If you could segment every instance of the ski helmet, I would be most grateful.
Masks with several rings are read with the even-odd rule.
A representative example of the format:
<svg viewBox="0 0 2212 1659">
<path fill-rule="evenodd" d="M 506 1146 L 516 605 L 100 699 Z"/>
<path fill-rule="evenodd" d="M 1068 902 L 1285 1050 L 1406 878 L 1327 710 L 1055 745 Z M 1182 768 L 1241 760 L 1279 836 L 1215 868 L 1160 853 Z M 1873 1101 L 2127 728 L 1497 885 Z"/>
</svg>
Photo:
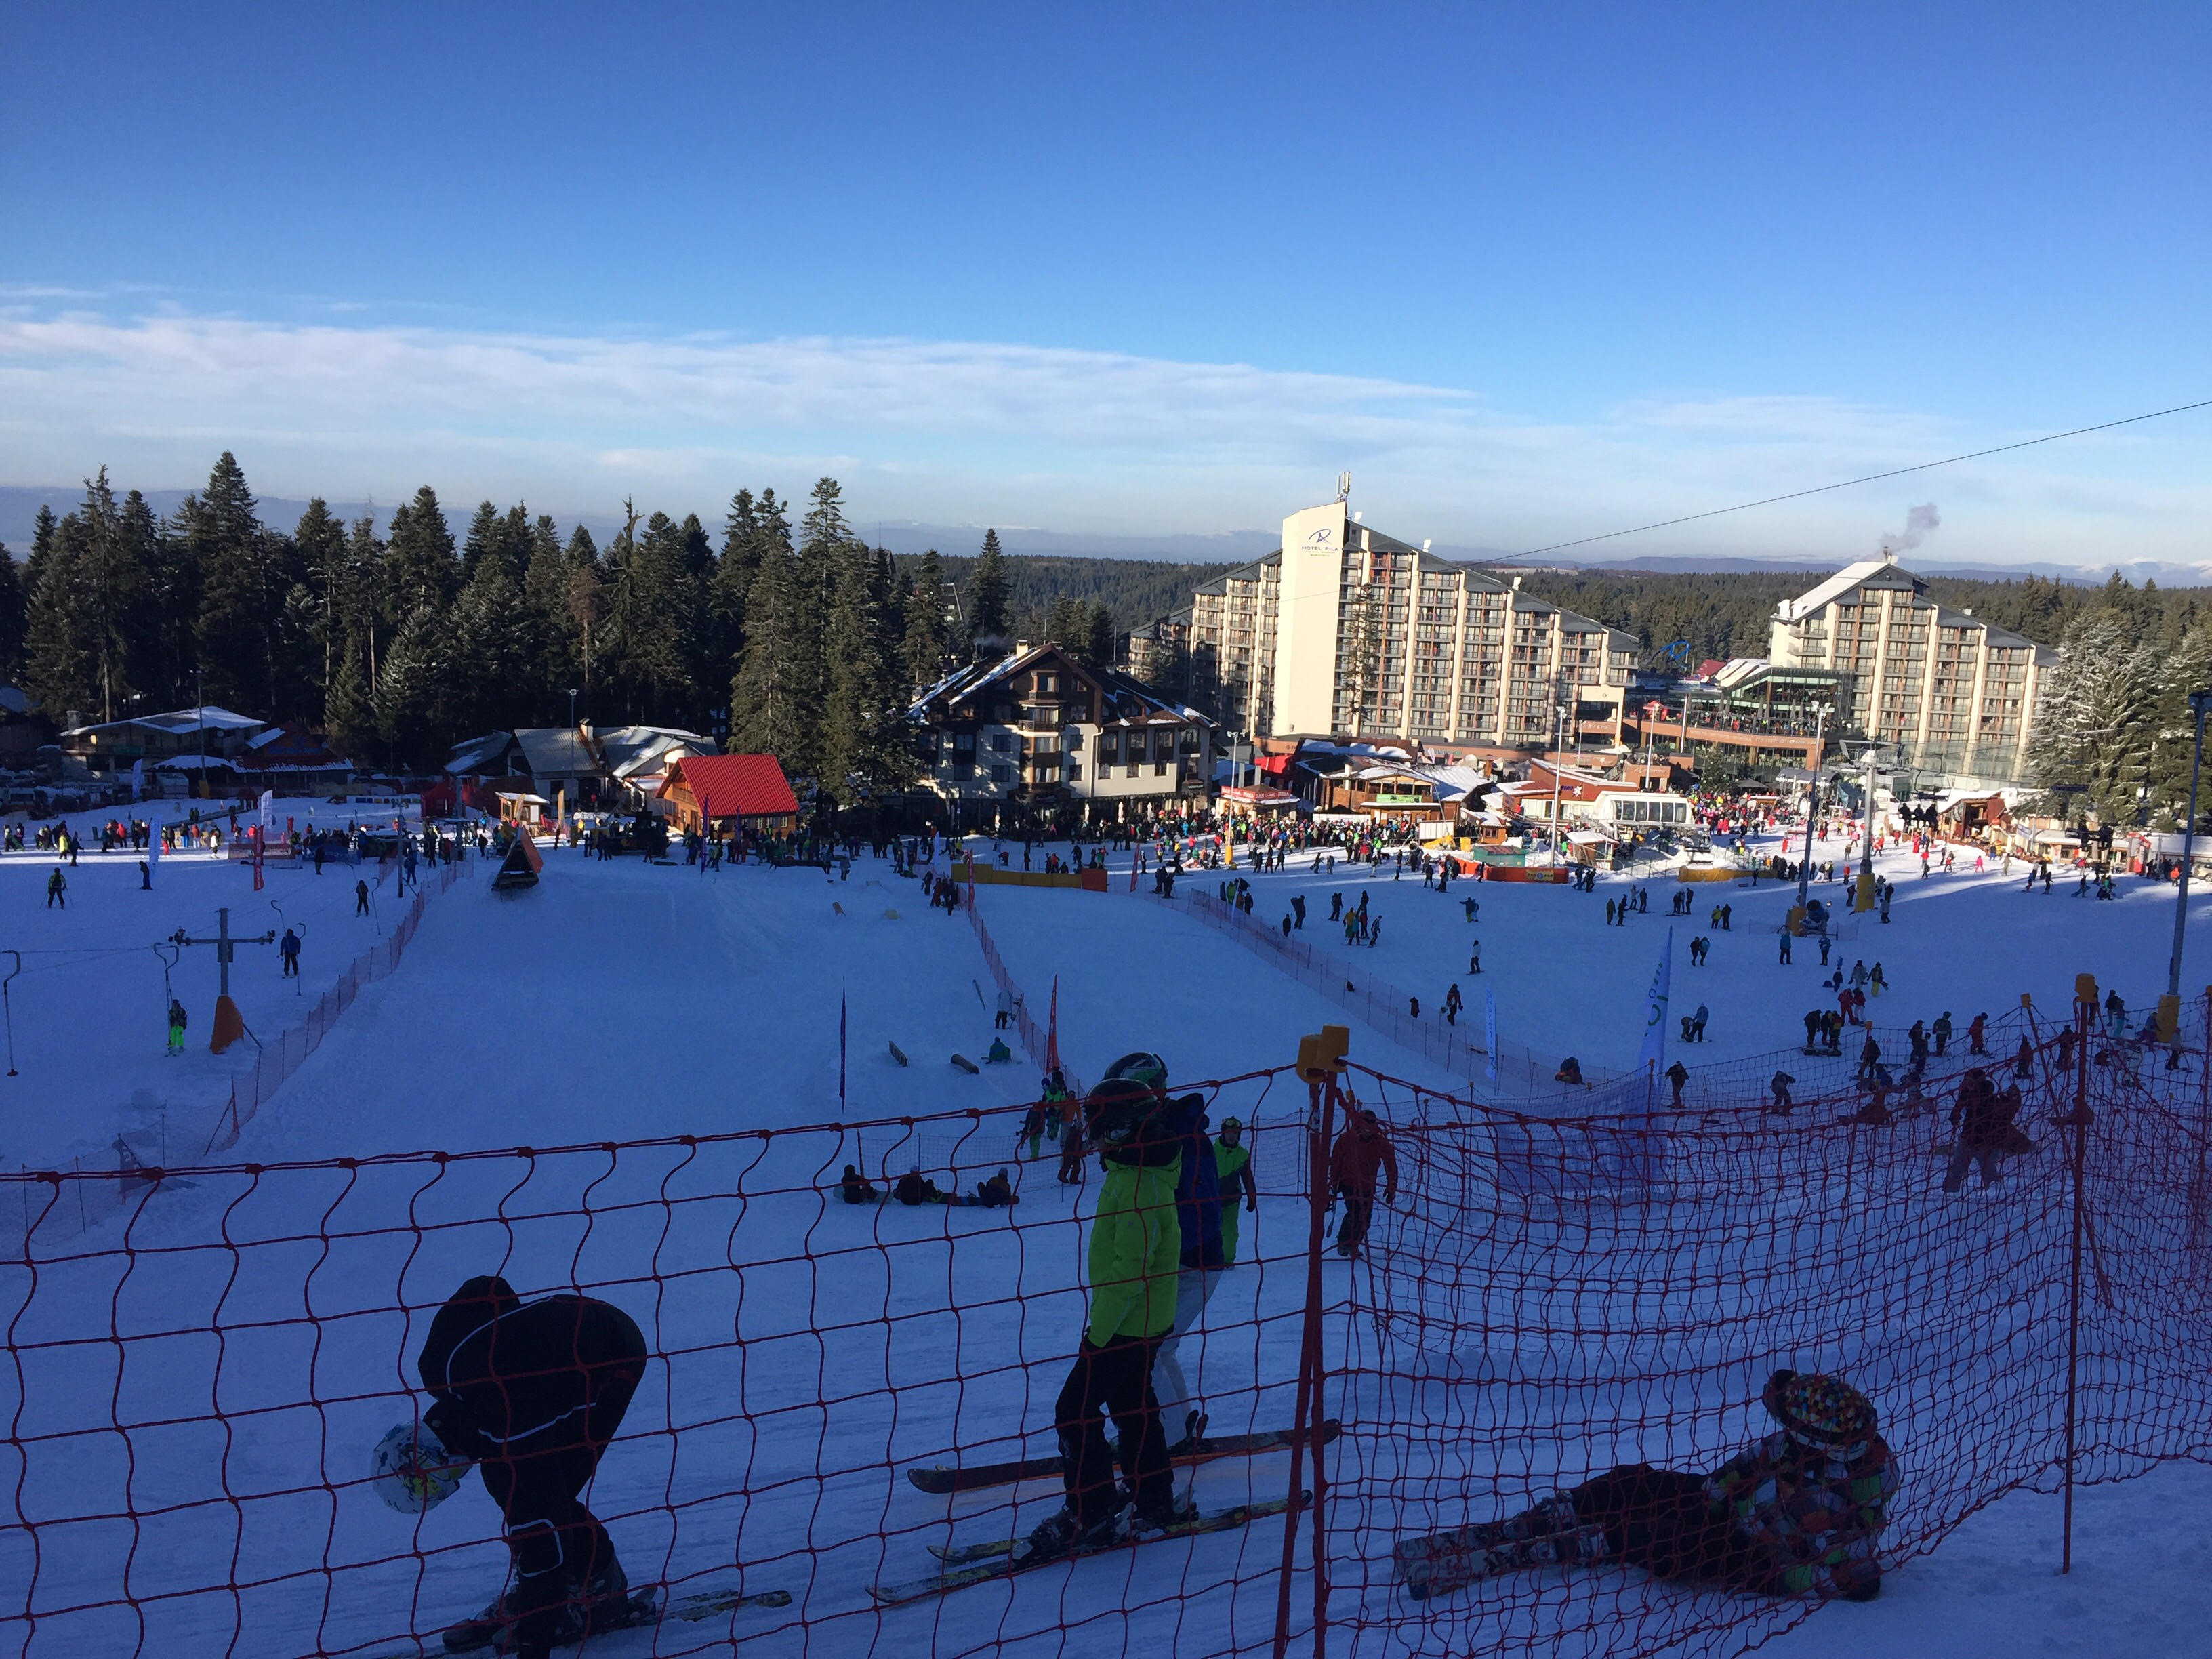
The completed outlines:
<svg viewBox="0 0 2212 1659">
<path fill-rule="evenodd" d="M 394 1425 L 378 1443 L 372 1455 L 372 1486 L 380 1499 L 397 1512 L 420 1515 L 436 1506 L 460 1486 L 471 1464 L 447 1449 L 429 1425 L 411 1419 Z"/>
<path fill-rule="evenodd" d="M 1132 1081 L 1146 1091 L 1163 1091 L 1167 1083 L 1167 1067 L 1157 1054 L 1141 1051 L 1124 1054 L 1110 1064 L 1103 1075 L 1102 1082 Z"/>
<path fill-rule="evenodd" d="M 1129 1078 L 1107 1079 L 1091 1091 L 1085 1103 L 1086 1136 L 1104 1154 L 1135 1151 L 1147 1139 L 1152 1126 L 1167 1104 L 1164 1093 Z"/>
<path fill-rule="evenodd" d="M 1791 1438 L 1808 1446 L 1841 1448 L 1864 1438 L 1876 1426 L 1876 1413 L 1871 1402 L 1853 1386 L 1827 1376 L 1780 1370 L 1772 1374 L 1763 1393 L 1764 1403 Z"/>
</svg>

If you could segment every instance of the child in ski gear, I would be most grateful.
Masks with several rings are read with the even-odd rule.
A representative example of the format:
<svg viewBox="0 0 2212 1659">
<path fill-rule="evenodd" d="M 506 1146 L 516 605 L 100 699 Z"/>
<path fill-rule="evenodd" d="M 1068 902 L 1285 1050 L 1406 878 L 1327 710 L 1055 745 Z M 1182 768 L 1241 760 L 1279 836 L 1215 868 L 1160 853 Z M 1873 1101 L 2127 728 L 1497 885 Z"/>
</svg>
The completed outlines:
<svg viewBox="0 0 2212 1659">
<path fill-rule="evenodd" d="M 1681 1061 L 1677 1058 L 1665 1073 L 1672 1091 L 1671 1106 L 1677 1110 L 1683 1108 L 1683 1091 L 1690 1074 Z"/>
<path fill-rule="evenodd" d="M 465 1620 L 444 1632 L 449 1652 L 502 1643 L 526 1656 L 582 1639 L 598 1616 L 624 1608 L 627 1581 L 605 1529 L 580 1500 L 643 1376 L 647 1352 L 641 1330 L 626 1313 L 607 1303 L 573 1294 L 554 1295 L 525 1305 L 500 1277 L 476 1277 L 465 1281 L 435 1316 L 416 1364 L 422 1383 L 434 1399 L 422 1419 L 450 1451 L 477 1462 L 487 1490 L 500 1506 L 514 1568 L 511 1586 L 476 1620 Z"/>
<path fill-rule="evenodd" d="M 167 1012 L 167 1054 L 179 1055 L 183 1050 L 185 1032 L 187 1022 L 186 1012 L 179 1000 L 172 998 Z"/>
<path fill-rule="evenodd" d="M 974 1203 L 985 1207 L 1008 1207 L 1018 1202 L 1006 1170 L 1002 1167 L 994 1175 L 978 1184 L 974 1199 Z"/>
<path fill-rule="evenodd" d="M 1103 1179 L 1088 1243 L 1091 1313 L 1076 1358 L 1055 1404 L 1055 1426 L 1065 1474 L 1066 1506 L 1033 1531 L 1025 1547 L 1030 1557 L 1064 1555 L 1109 1544 L 1119 1536 L 1120 1500 L 1103 1419 L 1110 1414 L 1118 1432 L 1120 1455 L 1142 1521 L 1164 1524 L 1176 1515 L 1171 1471 L 1151 1380 L 1155 1350 L 1172 1324 L 1182 1240 L 1175 1207 L 1182 1143 L 1159 1121 L 1165 1105 L 1165 1068 L 1154 1056 L 1138 1054 L 1117 1060 L 1086 1102 L 1085 1136 L 1100 1149 Z"/>
<path fill-rule="evenodd" d="M 893 1197 L 902 1205 L 914 1206 L 927 1203 L 943 1203 L 945 1196 L 933 1181 L 922 1176 L 918 1171 L 910 1170 L 899 1177 L 893 1188 Z"/>
<path fill-rule="evenodd" d="M 1338 1253 L 1348 1259 L 1355 1257 L 1366 1232 L 1371 1215 L 1378 1173 L 1384 1178 L 1383 1203 L 1394 1204 L 1397 1172 L 1395 1152 L 1376 1115 L 1346 1096 L 1347 1121 L 1332 1147 L 1329 1170 L 1330 1188 L 1344 1201 L 1345 1213 L 1334 1242 Z"/>
<path fill-rule="evenodd" d="M 1206 1420 L 1201 1385 L 1194 1387 L 1182 1361 L 1188 1334 L 1202 1324 L 1203 1314 L 1226 1265 L 1222 1251 L 1218 1175 L 1202 1097 L 1193 1093 L 1170 1102 L 1162 1125 L 1181 1141 L 1181 1161 L 1177 1177 L 1176 1212 L 1181 1245 L 1173 1322 L 1154 1358 L 1155 1395 L 1170 1456 L 1190 1449 L 1202 1435 Z M 1191 1371 L 1202 1372 L 1204 1337 L 1200 1332 Z"/>
<path fill-rule="evenodd" d="M 1229 1266 L 1235 1263 L 1239 1230 L 1238 1200 L 1241 1192 L 1244 1209 L 1257 1213 L 1256 1188 L 1250 1166 L 1250 1151 L 1241 1144 L 1243 1125 L 1236 1117 L 1223 1120 L 1215 1144 L 1214 1152 L 1220 1201 L 1218 1215 L 1223 1265 Z"/>
<path fill-rule="evenodd" d="M 986 1055 L 986 1064 L 1011 1064 L 1012 1052 L 1002 1038 L 994 1036 Z"/>
<path fill-rule="evenodd" d="M 1874 1550 L 1899 1483 L 1894 1460 L 1878 1433 L 1875 1408 L 1858 1390 L 1836 1378 L 1783 1370 L 1771 1375 L 1762 1397 L 1779 1428 L 1705 1476 L 1635 1464 L 1620 1466 L 1505 1520 L 1400 1541 L 1394 1551 L 1397 1574 L 1416 1600 L 1447 1592 L 1483 1577 L 1532 1566 L 1626 1563 L 1679 1582 L 1721 1585 L 1749 1593 L 1797 1599 L 1871 1601 L 1880 1593 L 1881 1571 Z"/>
<path fill-rule="evenodd" d="M 854 1164 L 848 1164 L 844 1166 L 841 1184 L 842 1200 L 849 1205 L 872 1204 L 878 1201 L 882 1195 L 860 1173 Z"/>
<path fill-rule="evenodd" d="M 1950 1118 L 1955 1138 L 1942 1188 L 1948 1194 L 1962 1190 L 1969 1165 L 1978 1163 L 1984 1188 L 2002 1181 L 2001 1157 L 2008 1151 L 2027 1149 L 2027 1140 L 2014 1125 L 2022 1103 L 2018 1085 L 2009 1085 L 2000 1094 L 1984 1069 L 1971 1068 L 1961 1079 Z"/>
<path fill-rule="evenodd" d="M 1555 1073 L 1554 1082 L 1571 1085 L 1582 1085 L 1583 1081 L 1577 1058 L 1571 1055 L 1565 1058 Z"/>
<path fill-rule="evenodd" d="M 288 927 L 279 946 L 282 963 L 282 977 L 297 977 L 299 974 L 299 959 L 301 942 L 295 930 Z"/>
</svg>

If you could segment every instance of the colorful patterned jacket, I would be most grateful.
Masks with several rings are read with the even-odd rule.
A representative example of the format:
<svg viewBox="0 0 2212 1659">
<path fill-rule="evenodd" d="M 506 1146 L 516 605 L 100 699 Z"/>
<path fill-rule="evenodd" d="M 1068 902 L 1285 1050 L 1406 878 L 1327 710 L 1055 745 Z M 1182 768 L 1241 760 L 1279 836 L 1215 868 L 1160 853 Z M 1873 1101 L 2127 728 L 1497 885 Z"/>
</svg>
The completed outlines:
<svg viewBox="0 0 2212 1659">
<path fill-rule="evenodd" d="M 1871 1594 L 1879 1585 L 1881 1571 L 1874 1550 L 1899 1480 L 1894 1458 L 1875 1433 L 1840 1449 L 1805 1443 L 1778 1430 L 1729 1461 L 1707 1478 L 1705 1491 L 1711 1501 L 1729 1510 L 1739 1531 L 1764 1546 L 1777 1572 L 1776 1593 L 1820 1600 Z"/>
</svg>

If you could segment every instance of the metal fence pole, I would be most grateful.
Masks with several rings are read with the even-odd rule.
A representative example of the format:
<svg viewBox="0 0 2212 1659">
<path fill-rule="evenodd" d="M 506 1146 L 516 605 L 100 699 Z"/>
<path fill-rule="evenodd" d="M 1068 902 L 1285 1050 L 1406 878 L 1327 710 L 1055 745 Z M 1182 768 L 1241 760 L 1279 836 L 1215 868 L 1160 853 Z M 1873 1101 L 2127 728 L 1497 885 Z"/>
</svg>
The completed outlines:
<svg viewBox="0 0 2212 1659">
<path fill-rule="evenodd" d="M 2087 1132 L 2091 1117 L 2087 1103 L 2088 1048 L 2095 1012 L 2093 1004 L 2076 996 L 2076 1028 L 2079 1037 L 2075 1109 L 2068 1122 L 2075 1131 L 2072 1165 L 2073 1206 L 2064 1427 L 2062 1575 L 2070 1573 L 2076 1439 L 2078 1370 L 2085 1218 L 2084 1197 Z"/>
</svg>

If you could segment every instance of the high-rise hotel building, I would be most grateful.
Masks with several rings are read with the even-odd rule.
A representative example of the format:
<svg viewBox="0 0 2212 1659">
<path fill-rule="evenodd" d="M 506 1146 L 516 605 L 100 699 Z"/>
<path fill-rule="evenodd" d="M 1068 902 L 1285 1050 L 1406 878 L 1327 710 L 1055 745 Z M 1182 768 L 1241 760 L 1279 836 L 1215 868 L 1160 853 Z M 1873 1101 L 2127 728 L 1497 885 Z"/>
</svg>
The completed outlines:
<svg viewBox="0 0 2212 1659">
<path fill-rule="evenodd" d="M 1910 764 L 1933 771 L 1997 780 L 2027 776 L 2029 740 L 2038 703 L 2059 653 L 1964 611 L 1952 611 L 1926 597 L 1927 580 L 1900 567 L 1887 556 L 1850 565 L 1802 596 L 1780 605 L 1771 625 L 1770 658 L 1778 668 L 1821 668 L 1839 672 L 1835 725 L 1899 746 Z"/>
<path fill-rule="evenodd" d="M 1287 517 L 1279 550 L 1197 587 L 1190 606 L 1133 639 L 1138 673 L 1165 684 L 1182 677 L 1192 701 L 1211 708 L 1223 725 L 1254 736 L 1393 736 L 1431 744 L 1540 749 L 1553 744 L 1560 708 L 1601 700 L 1614 713 L 1637 662 L 1635 636 L 1522 593 L 1518 584 L 1443 559 L 1357 522 L 1340 499 Z"/>
</svg>

